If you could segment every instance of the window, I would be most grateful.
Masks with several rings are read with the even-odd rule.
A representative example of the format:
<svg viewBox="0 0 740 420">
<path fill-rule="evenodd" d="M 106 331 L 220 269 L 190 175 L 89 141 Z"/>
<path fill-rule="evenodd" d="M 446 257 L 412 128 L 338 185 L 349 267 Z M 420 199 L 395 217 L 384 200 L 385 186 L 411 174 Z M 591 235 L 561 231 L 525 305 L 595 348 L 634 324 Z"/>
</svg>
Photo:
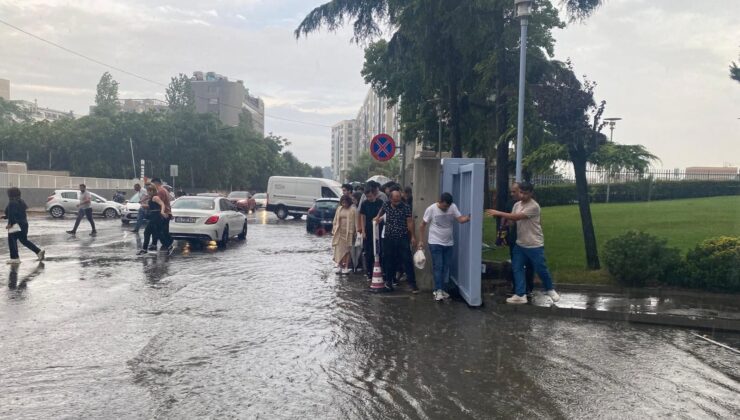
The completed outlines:
<svg viewBox="0 0 740 420">
<path fill-rule="evenodd" d="M 220 199 L 220 207 L 221 211 L 229 211 L 233 209 L 231 202 L 230 202 L 226 199 Z"/>
<path fill-rule="evenodd" d="M 322 187 L 321 190 L 322 198 L 337 198 L 337 196 L 330 188 L 326 187 Z"/>
<path fill-rule="evenodd" d="M 78 193 L 76 192 L 62 192 L 61 195 L 63 199 L 78 199 Z"/>
<path fill-rule="evenodd" d="M 172 203 L 172 209 L 184 209 L 207 210 L 215 210 L 215 201 L 211 198 L 180 198 Z"/>
</svg>

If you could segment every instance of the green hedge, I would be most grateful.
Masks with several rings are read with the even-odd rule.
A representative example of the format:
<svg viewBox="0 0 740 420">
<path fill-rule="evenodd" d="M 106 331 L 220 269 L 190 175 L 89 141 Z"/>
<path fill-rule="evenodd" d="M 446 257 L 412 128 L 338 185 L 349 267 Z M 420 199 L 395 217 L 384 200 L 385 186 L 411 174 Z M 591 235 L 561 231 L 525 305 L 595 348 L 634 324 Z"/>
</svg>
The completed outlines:
<svg viewBox="0 0 740 420">
<path fill-rule="evenodd" d="M 656 181 L 644 180 L 636 182 L 612 184 L 610 188 L 610 202 L 630 202 L 720 196 L 740 195 L 740 181 Z M 562 185 L 535 186 L 535 198 L 541 206 L 551 206 L 571 204 L 577 203 L 576 184 L 560 184 Z M 591 202 L 605 202 L 607 185 L 603 184 L 589 185 L 589 196 Z"/>
</svg>

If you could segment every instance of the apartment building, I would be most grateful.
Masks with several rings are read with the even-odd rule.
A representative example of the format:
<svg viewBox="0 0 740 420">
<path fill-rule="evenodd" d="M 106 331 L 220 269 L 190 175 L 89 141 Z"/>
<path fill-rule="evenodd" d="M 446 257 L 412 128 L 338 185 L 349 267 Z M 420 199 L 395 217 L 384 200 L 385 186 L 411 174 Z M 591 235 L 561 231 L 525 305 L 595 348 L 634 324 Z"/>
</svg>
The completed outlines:
<svg viewBox="0 0 740 420">
<path fill-rule="evenodd" d="M 344 120 L 332 126 L 332 133 L 331 152 L 332 156 L 331 163 L 331 170 L 335 180 L 342 182 L 347 180 L 347 173 L 353 164 L 357 162 L 360 151 L 358 140 L 358 134 L 356 124 L 356 120 Z"/>
<path fill-rule="evenodd" d="M 225 76 L 212 72 L 195 71 L 191 80 L 191 84 L 195 98 L 195 107 L 197 113 L 212 113 L 218 115 L 219 119 L 226 125 L 235 126 L 239 124 L 240 116 L 245 112 L 251 116 L 251 123 L 255 132 L 264 135 L 264 122 L 265 112 L 263 99 L 251 95 L 242 80 L 231 81 Z"/>
</svg>

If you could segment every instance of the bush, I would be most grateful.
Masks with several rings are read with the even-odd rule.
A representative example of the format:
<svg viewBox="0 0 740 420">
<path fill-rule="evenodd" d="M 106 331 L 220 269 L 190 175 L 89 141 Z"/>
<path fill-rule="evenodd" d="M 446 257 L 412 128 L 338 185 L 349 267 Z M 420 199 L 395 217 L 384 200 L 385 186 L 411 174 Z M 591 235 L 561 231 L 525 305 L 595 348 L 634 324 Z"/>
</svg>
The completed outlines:
<svg viewBox="0 0 740 420">
<path fill-rule="evenodd" d="M 631 287 L 639 287 L 664 281 L 672 276 L 681 266 L 680 254 L 678 249 L 668 247 L 666 240 L 642 232 L 630 231 L 625 234 L 606 241 L 604 252 L 604 261 L 608 270 L 617 280 L 620 284 Z"/>
<path fill-rule="evenodd" d="M 680 280 L 681 285 L 686 287 L 699 288 L 718 291 L 727 291 L 736 292 L 740 291 L 740 237 L 729 237 L 723 236 L 706 240 L 687 253 L 685 267 Z"/>
<path fill-rule="evenodd" d="M 610 202 L 630 202 L 673 199 L 740 195 L 740 181 L 653 181 L 645 179 L 636 182 L 618 183 L 611 184 L 610 191 Z M 576 184 L 561 184 L 536 187 L 535 198 L 542 207 L 577 203 Z M 589 198 L 591 202 L 606 202 L 606 184 L 590 184 L 589 189 Z"/>
</svg>

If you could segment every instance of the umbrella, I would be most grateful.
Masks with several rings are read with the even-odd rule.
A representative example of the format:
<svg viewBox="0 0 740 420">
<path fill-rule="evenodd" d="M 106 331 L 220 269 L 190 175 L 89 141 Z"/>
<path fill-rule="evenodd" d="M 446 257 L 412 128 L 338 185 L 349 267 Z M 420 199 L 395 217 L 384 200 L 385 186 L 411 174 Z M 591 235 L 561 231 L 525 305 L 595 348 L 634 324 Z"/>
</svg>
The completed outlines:
<svg viewBox="0 0 740 420">
<path fill-rule="evenodd" d="M 391 179 L 385 176 L 381 175 L 376 175 L 371 177 L 365 182 L 375 181 L 382 185 L 387 183 L 391 181 Z"/>
<path fill-rule="evenodd" d="M 360 237 L 358 236 L 354 244 L 350 250 L 350 256 L 352 261 L 352 265 L 355 270 L 359 267 L 362 262 L 362 254 L 363 250 L 362 241 Z"/>
</svg>

